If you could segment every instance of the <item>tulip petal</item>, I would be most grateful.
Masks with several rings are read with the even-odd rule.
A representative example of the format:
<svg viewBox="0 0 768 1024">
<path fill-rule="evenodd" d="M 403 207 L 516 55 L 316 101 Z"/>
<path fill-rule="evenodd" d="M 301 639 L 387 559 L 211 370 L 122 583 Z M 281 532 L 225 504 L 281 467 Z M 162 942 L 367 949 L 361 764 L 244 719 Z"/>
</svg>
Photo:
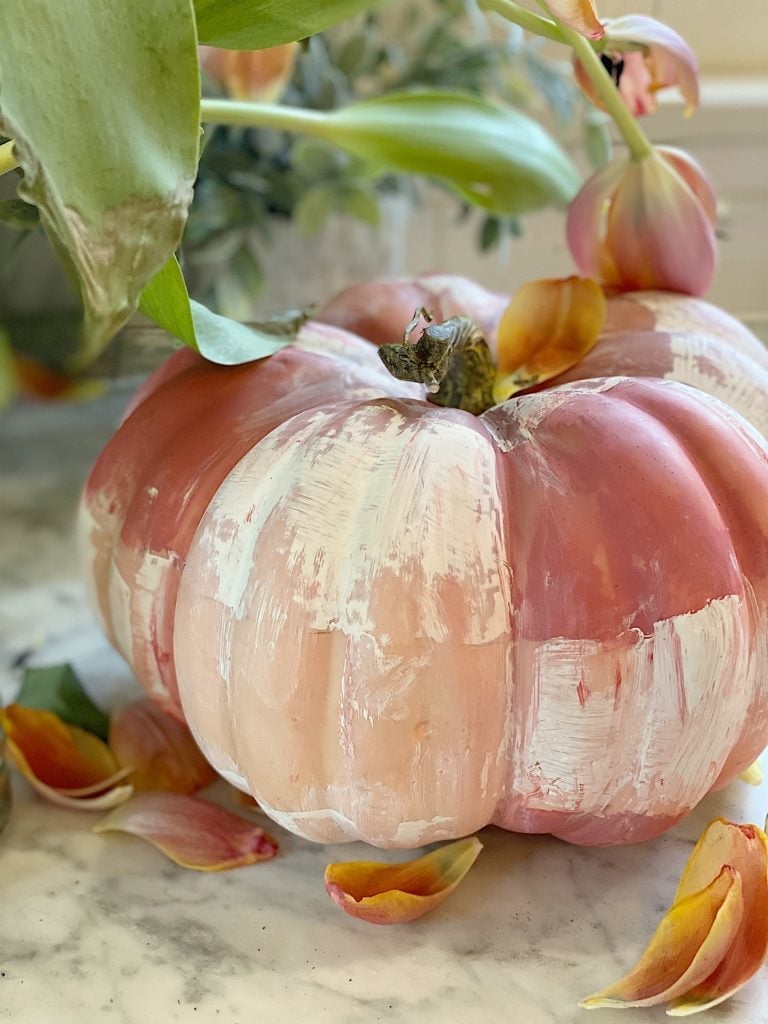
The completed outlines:
<svg viewBox="0 0 768 1024">
<path fill-rule="evenodd" d="M 664 289 L 697 295 L 707 292 L 714 273 L 717 252 L 714 230 L 703 204 L 676 169 L 661 155 L 655 153 L 639 161 L 630 161 L 616 187 L 608 210 L 605 243 L 615 265 L 615 275 L 602 275 L 606 283 L 618 285 L 622 290 Z"/>
<path fill-rule="evenodd" d="M 628 166 L 627 160 L 618 160 L 605 166 L 590 177 L 570 204 L 567 216 L 566 232 L 569 249 L 578 269 L 583 275 L 604 280 L 614 280 L 618 274 L 613 261 L 604 244 L 606 221 L 612 195 Z"/>
<path fill-rule="evenodd" d="M 602 1006 L 643 1006 L 668 1003 L 667 1015 L 684 1017 L 721 1003 L 746 983 L 765 961 L 768 950 L 768 840 L 764 832 L 754 825 L 738 825 L 718 818 L 709 825 L 691 855 L 672 904 L 636 968 L 622 980 L 580 1003 L 587 1008 Z"/>
<path fill-rule="evenodd" d="M 280 99 L 292 75 L 299 49 L 298 42 L 290 42 L 276 46 L 254 51 L 231 50 L 205 45 L 199 47 L 199 55 L 202 68 L 224 87 L 233 99 L 243 101 L 273 103 Z"/>
<path fill-rule="evenodd" d="M 655 93 L 664 88 L 674 85 L 678 86 L 686 103 L 686 115 L 693 113 L 699 103 L 698 64 L 694 52 L 683 38 L 666 24 L 648 16 L 632 14 L 606 21 L 605 48 L 611 52 L 621 52 L 630 47 L 642 46 L 643 50 L 640 55 L 647 69 L 648 81 L 648 95 L 651 100 L 651 111 L 656 108 Z M 625 83 L 622 75 L 621 86 Z"/>
<path fill-rule="evenodd" d="M 668 163 L 672 165 L 688 186 L 700 200 L 713 227 L 717 225 L 717 199 L 714 191 L 701 165 L 686 152 L 674 147 L 660 146 L 656 149 Z"/>
<path fill-rule="evenodd" d="M 0 722 L 12 750 L 22 755 L 29 774 L 48 787 L 74 791 L 100 784 L 103 789 L 118 771 L 119 766 L 106 744 L 93 734 L 78 727 L 66 724 L 53 712 L 13 704 L 0 711 Z"/>
<path fill-rule="evenodd" d="M 99 833 L 114 831 L 125 832 L 146 840 L 180 866 L 200 871 L 218 871 L 247 865 L 274 857 L 278 850 L 278 844 L 260 828 L 221 807 L 190 796 L 166 793 L 141 793 L 99 822 L 93 829 Z"/>
<path fill-rule="evenodd" d="M 752 765 L 739 775 L 740 780 L 752 786 L 761 786 L 764 780 L 764 774 L 761 765 L 759 761 L 755 761 Z"/>
<path fill-rule="evenodd" d="M 36 776 L 19 747 L 11 740 L 7 740 L 7 750 L 15 766 L 29 782 L 36 792 L 49 802 L 68 809 L 95 811 L 109 810 L 130 798 L 134 788 L 130 785 L 116 786 L 129 772 L 123 768 L 101 783 L 74 789 L 59 789 L 47 785 Z"/>
<path fill-rule="evenodd" d="M 739 825 L 717 818 L 710 824 L 694 850 L 680 883 L 675 901 L 683 899 L 708 881 L 721 864 L 727 864 L 741 875 L 745 912 L 743 922 L 727 955 L 709 976 L 672 1003 L 667 1012 L 674 1016 L 685 1016 L 714 1006 L 728 998 L 744 985 L 764 963 L 768 954 L 768 839 L 762 829 L 752 825 Z"/>
<path fill-rule="evenodd" d="M 665 915 L 636 967 L 621 980 L 580 1002 L 582 1008 L 651 1006 L 668 1002 L 706 979 L 723 959 L 731 946 L 743 918 L 744 906 L 741 878 L 732 868 L 725 866 L 717 877 L 704 889 L 674 904 Z"/>
<path fill-rule="evenodd" d="M 150 700 L 139 700 L 119 709 L 110 722 L 109 743 L 119 764 L 133 768 L 131 781 L 136 790 L 161 790 L 190 795 L 216 779 L 216 773 L 203 756 L 187 726 L 165 712 Z"/>
<path fill-rule="evenodd" d="M 404 923 L 420 917 L 437 907 L 460 883 L 474 863 L 482 848 L 482 844 L 475 836 L 445 845 L 416 860 L 398 864 L 385 864 L 361 861 L 331 864 L 326 870 L 324 879 L 326 890 L 333 900 L 348 914 L 374 924 Z"/>
<path fill-rule="evenodd" d="M 593 347 L 605 323 L 606 299 L 597 281 L 572 276 L 566 279 L 547 279 L 527 283 L 515 294 L 501 317 L 497 334 L 498 365 L 499 373 L 494 391 L 496 402 L 502 402 L 518 391 L 550 379 L 575 365 Z"/>
<path fill-rule="evenodd" d="M 553 16 L 589 39 L 600 39 L 604 33 L 604 27 L 597 17 L 595 5 L 591 0 L 547 0 L 546 5 Z"/>
</svg>

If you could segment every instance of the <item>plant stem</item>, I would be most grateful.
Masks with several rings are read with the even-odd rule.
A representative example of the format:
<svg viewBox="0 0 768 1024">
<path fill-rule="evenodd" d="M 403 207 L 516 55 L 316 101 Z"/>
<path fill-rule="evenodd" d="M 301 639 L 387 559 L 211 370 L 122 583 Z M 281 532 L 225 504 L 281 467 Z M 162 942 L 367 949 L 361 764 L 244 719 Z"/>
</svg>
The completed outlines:
<svg viewBox="0 0 768 1024">
<path fill-rule="evenodd" d="M 15 142 L 12 140 L 0 145 L 0 176 L 19 167 L 19 162 L 15 154 Z"/>
<path fill-rule="evenodd" d="M 571 46 L 592 83 L 605 108 L 614 120 L 634 160 L 640 160 L 648 156 L 653 148 L 649 140 L 630 112 L 620 93 L 587 39 L 566 25 L 559 22 L 559 27 L 565 41 Z"/>
<path fill-rule="evenodd" d="M 477 0 L 479 8 L 484 11 L 493 11 L 499 14 L 507 20 L 534 34 L 562 43 L 566 42 L 565 36 L 558 25 L 554 22 L 533 13 L 521 7 L 512 0 Z"/>
<path fill-rule="evenodd" d="M 325 113 L 276 104 L 268 104 L 221 100 L 203 99 L 201 103 L 201 121 L 233 126 L 255 126 L 295 132 L 321 138 L 328 138 L 331 133 L 329 127 L 329 117 Z"/>
</svg>

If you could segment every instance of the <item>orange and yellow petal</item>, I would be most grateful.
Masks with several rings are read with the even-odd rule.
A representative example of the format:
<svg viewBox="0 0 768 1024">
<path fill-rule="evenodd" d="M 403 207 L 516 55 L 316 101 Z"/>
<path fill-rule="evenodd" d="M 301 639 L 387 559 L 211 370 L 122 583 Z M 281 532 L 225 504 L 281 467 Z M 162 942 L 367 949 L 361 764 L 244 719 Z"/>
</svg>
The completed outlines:
<svg viewBox="0 0 768 1024">
<path fill-rule="evenodd" d="M 499 371 L 494 394 L 497 402 L 502 402 L 518 391 L 550 379 L 577 364 L 595 344 L 605 323 L 606 301 L 602 289 L 595 280 L 573 276 L 565 279 L 544 279 L 526 284 L 513 296 L 499 323 L 497 335 L 498 361 Z"/>
<path fill-rule="evenodd" d="M 216 773 L 203 756 L 187 726 L 165 712 L 153 702 L 145 699 L 130 703 L 114 714 L 110 722 L 109 744 L 119 764 L 132 769 L 131 782 L 137 790 L 166 791 L 190 795 L 215 780 Z"/>
<path fill-rule="evenodd" d="M 152 844 L 174 862 L 182 867 L 203 871 L 218 871 L 248 865 L 273 858 L 278 851 L 278 844 L 258 826 L 216 805 L 187 795 L 145 792 L 139 794 L 110 814 L 95 826 L 94 831 L 100 833 L 115 831 L 131 834 Z"/>
<path fill-rule="evenodd" d="M 667 1005 L 668 1016 L 688 1016 L 723 1002 L 737 991 L 760 969 L 768 954 L 768 841 L 764 832 L 755 825 L 738 825 L 719 818 L 710 824 L 691 855 L 672 904 L 636 968 L 618 982 L 583 1001 L 584 1007 Z"/>
<path fill-rule="evenodd" d="M 254 51 L 229 50 L 210 46 L 199 46 L 200 66 L 227 91 L 234 100 L 256 102 L 277 102 L 282 95 L 291 77 L 299 50 L 298 41 Z"/>
<path fill-rule="evenodd" d="M 589 39 L 600 39 L 604 33 L 604 27 L 597 15 L 595 4 L 590 0 L 547 0 L 547 7 L 553 16 Z"/>
<path fill-rule="evenodd" d="M 325 873 L 325 887 L 332 899 L 348 914 L 373 924 L 396 924 L 415 920 L 439 906 L 461 882 L 476 860 L 482 848 L 481 842 L 474 837 L 445 845 L 416 860 L 398 864 L 386 864 L 362 861 L 330 864 Z"/>
</svg>

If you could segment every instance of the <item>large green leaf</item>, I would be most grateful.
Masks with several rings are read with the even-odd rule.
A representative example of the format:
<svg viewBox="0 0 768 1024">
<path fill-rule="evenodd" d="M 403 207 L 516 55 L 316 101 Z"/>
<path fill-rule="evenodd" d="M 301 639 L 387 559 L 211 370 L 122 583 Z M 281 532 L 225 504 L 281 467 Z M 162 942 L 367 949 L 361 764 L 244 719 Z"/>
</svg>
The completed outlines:
<svg viewBox="0 0 768 1024">
<path fill-rule="evenodd" d="M 516 216 L 552 203 L 566 204 L 580 187 L 580 176 L 563 150 L 539 124 L 517 110 L 501 107 L 469 94 L 434 90 L 386 95 L 351 105 L 329 115 L 322 135 L 357 156 L 385 168 L 443 178 L 470 201 L 497 213 Z"/>
<path fill-rule="evenodd" d="M 179 242 L 191 198 L 199 147 L 199 80 L 192 0 L 154 0 L 150 3 L 126 3 L 122 0 L 1 0 L 0 5 L 0 132 L 14 138 L 24 177 L 18 194 L 39 207 L 45 230 L 69 253 L 78 275 L 86 309 L 86 335 L 92 352 L 100 348 L 135 309 L 142 288 L 166 261 Z"/>
<path fill-rule="evenodd" d="M 256 329 L 216 314 L 200 303 L 190 300 L 181 270 L 174 256 L 167 263 L 142 292 L 140 307 L 142 312 L 160 326 L 213 362 L 225 365 L 235 365 L 260 359 L 273 354 L 290 343 L 291 338 L 283 332 L 283 336 Z"/>
<path fill-rule="evenodd" d="M 330 26 L 380 4 L 385 0 L 194 0 L 200 42 L 225 48 L 246 50 L 259 49 L 301 39 L 324 30 Z"/>
</svg>

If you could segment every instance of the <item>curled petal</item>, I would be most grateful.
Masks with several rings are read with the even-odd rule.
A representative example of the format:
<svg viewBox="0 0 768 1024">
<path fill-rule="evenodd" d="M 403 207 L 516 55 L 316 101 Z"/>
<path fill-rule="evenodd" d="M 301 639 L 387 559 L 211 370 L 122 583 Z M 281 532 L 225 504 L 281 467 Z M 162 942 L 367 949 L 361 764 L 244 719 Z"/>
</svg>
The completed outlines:
<svg viewBox="0 0 768 1024">
<path fill-rule="evenodd" d="M 187 726 L 170 716 L 150 700 L 140 700 L 127 705 L 114 715 L 110 724 L 109 742 L 119 764 L 132 769 L 131 782 L 137 790 L 161 790 L 186 794 L 190 794 L 211 783 L 217 775 L 203 756 Z"/>
<path fill-rule="evenodd" d="M 363 861 L 332 864 L 325 871 L 325 887 L 332 899 L 348 914 L 374 924 L 389 924 L 404 923 L 420 917 L 437 907 L 460 883 L 474 863 L 482 848 L 480 841 L 474 837 L 445 845 L 416 860 L 394 865 Z"/>
<path fill-rule="evenodd" d="M 199 46 L 199 55 L 202 68 L 215 80 L 224 87 L 232 98 L 242 101 L 275 102 L 280 99 L 291 77 L 299 49 L 297 41 L 254 51 L 228 50 L 210 46 Z"/>
<path fill-rule="evenodd" d="M 717 249 L 714 229 L 707 211 L 698 196 L 673 166 L 658 152 L 642 160 L 629 162 L 612 195 L 607 217 L 605 246 L 614 264 L 614 272 L 604 273 L 605 283 L 617 285 L 622 290 L 663 289 L 697 295 L 707 292 L 714 273 Z"/>
<path fill-rule="evenodd" d="M 166 793 L 141 793 L 99 822 L 93 830 L 99 833 L 116 831 L 128 833 L 148 841 L 178 865 L 195 870 L 216 871 L 243 866 L 273 858 L 279 849 L 277 843 L 260 828 L 223 808 L 190 796 Z"/>
<path fill-rule="evenodd" d="M 55 714 L 49 711 L 17 705 L 10 705 L 0 712 L 0 724 L 5 732 L 11 750 L 20 752 L 31 775 L 44 784 L 57 789 L 77 790 L 98 785 L 103 789 L 119 767 L 108 746 L 96 736 L 76 726 L 66 724 Z"/>
<path fill-rule="evenodd" d="M 604 27 L 597 17 L 595 5 L 591 0 L 547 0 L 547 6 L 553 16 L 589 39 L 600 39 L 604 33 Z"/>
<path fill-rule="evenodd" d="M 700 164 L 684 151 L 674 147 L 660 146 L 656 149 L 663 157 L 666 162 L 674 168 L 701 203 L 713 227 L 717 225 L 717 199 L 713 188 Z"/>
<path fill-rule="evenodd" d="M 573 276 L 566 279 L 548 279 L 531 282 L 523 286 L 512 298 L 499 323 L 497 338 L 499 375 L 495 390 L 496 402 L 502 402 L 518 391 L 547 380 L 571 368 L 593 347 L 605 323 L 606 301 L 602 290 L 596 281 Z"/>
<path fill-rule="evenodd" d="M 762 966 L 768 953 L 768 840 L 762 830 L 753 825 L 738 825 L 718 818 L 709 825 L 688 861 L 674 900 L 635 970 L 619 981 L 581 1003 L 584 1007 L 668 1004 L 667 1015 L 686 1016 L 719 1004 L 739 989 Z"/>
<path fill-rule="evenodd" d="M 622 979 L 579 1003 L 585 1008 L 636 1006 L 640 1007 L 667 1003 L 707 978 L 723 959 L 732 943 L 743 918 L 744 904 L 740 875 L 726 865 L 717 877 L 704 889 L 673 905 L 664 917 L 636 967 Z"/>
<path fill-rule="evenodd" d="M 768 954 L 768 840 L 763 830 L 753 825 L 739 825 L 717 818 L 710 824 L 691 855 L 675 897 L 676 903 L 706 884 L 721 864 L 727 864 L 741 875 L 745 913 L 743 921 L 726 956 L 709 976 L 673 1002 L 667 1012 L 671 1015 L 682 1016 L 701 1011 L 724 1001 L 744 985 L 764 963 Z"/>
<path fill-rule="evenodd" d="M 92 811 L 105 811 L 117 806 L 131 797 L 134 788 L 130 785 L 116 785 L 129 774 L 129 769 L 121 769 L 100 783 L 96 783 L 89 786 L 70 789 L 61 789 L 49 786 L 43 782 L 35 775 L 20 749 L 12 741 L 8 739 L 7 748 L 14 764 L 29 782 L 38 794 L 51 803 L 68 809 Z"/>
<path fill-rule="evenodd" d="M 606 22 L 605 46 L 609 52 L 617 51 L 623 53 L 631 47 L 642 47 L 638 55 L 645 66 L 646 82 L 646 101 L 650 106 L 650 112 L 656 109 L 655 94 L 661 89 L 672 86 L 678 86 L 686 103 L 686 115 L 693 113 L 699 102 L 698 65 L 695 55 L 685 40 L 671 28 L 658 20 L 644 15 L 626 15 Z M 624 86 L 624 74 L 619 87 Z"/>
<path fill-rule="evenodd" d="M 117 785 L 130 773 L 129 769 L 119 768 L 109 748 L 96 736 L 76 726 L 68 725 L 50 711 L 11 705 L 0 711 L 0 724 L 5 732 L 8 752 L 16 767 L 38 793 L 50 802 L 70 809 L 102 811 L 116 806 L 133 795 L 132 785 Z"/>
</svg>

